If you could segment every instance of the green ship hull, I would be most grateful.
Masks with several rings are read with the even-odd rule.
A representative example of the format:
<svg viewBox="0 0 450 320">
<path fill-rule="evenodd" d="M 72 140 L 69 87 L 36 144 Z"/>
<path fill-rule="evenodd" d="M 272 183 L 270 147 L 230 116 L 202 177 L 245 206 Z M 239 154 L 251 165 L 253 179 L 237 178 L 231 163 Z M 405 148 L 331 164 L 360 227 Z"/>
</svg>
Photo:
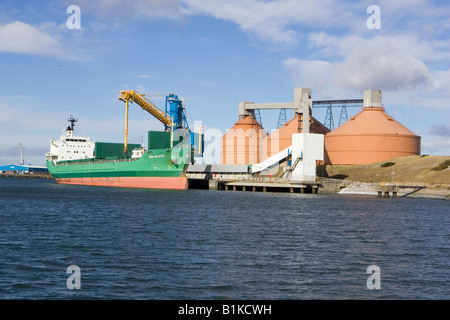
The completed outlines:
<svg viewBox="0 0 450 320">
<path fill-rule="evenodd" d="M 70 184 L 122 187 L 146 188 L 159 189 L 187 189 L 188 184 L 185 172 L 187 157 L 183 153 L 183 148 L 176 152 L 172 149 L 155 149 L 157 150 L 144 151 L 142 156 L 136 159 L 132 158 L 116 159 L 87 159 L 59 162 L 47 161 L 47 167 L 50 173 L 58 183 Z"/>
</svg>

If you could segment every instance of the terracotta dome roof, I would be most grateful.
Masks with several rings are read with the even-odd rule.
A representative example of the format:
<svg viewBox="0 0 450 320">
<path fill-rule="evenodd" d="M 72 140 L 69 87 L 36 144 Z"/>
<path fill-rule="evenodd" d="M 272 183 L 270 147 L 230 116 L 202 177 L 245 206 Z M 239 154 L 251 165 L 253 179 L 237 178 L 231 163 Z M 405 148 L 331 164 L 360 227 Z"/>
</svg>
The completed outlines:
<svg viewBox="0 0 450 320">
<path fill-rule="evenodd" d="M 234 129 L 238 128 L 241 129 L 249 129 L 251 128 L 257 130 L 263 129 L 263 128 L 260 123 L 256 120 L 254 116 L 250 115 L 246 116 L 243 116 L 235 123 L 233 127 Z"/>
<path fill-rule="evenodd" d="M 420 137 L 387 114 L 383 107 L 364 107 L 362 111 L 340 126 L 331 132 L 325 135 L 325 163 L 330 164 L 364 164 L 396 158 L 397 157 L 420 154 Z"/>
<path fill-rule="evenodd" d="M 377 134 L 386 135 L 390 134 L 403 135 L 411 135 L 415 136 L 416 134 L 398 122 L 386 113 L 383 107 L 364 107 L 362 111 L 334 130 L 326 135 L 328 136 L 352 134 Z"/>
</svg>

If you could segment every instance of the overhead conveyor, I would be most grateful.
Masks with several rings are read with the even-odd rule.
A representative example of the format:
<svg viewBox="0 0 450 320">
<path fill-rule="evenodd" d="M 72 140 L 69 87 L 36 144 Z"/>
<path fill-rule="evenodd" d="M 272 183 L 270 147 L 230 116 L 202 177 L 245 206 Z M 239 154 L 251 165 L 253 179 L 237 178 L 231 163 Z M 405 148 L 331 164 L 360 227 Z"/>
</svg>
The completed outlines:
<svg viewBox="0 0 450 320">
<path fill-rule="evenodd" d="M 260 163 L 252 165 L 251 172 L 253 173 L 257 173 L 265 170 L 278 164 L 292 154 L 292 146 L 289 146 L 289 147 L 274 155 L 270 157 L 264 161 Z"/>
</svg>

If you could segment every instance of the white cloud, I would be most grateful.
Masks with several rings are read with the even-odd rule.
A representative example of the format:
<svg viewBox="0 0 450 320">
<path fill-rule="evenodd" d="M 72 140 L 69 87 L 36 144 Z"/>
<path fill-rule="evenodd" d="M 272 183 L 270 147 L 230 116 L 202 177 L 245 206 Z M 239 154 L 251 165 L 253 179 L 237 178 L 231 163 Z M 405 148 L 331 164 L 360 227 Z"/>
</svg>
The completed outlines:
<svg viewBox="0 0 450 320">
<path fill-rule="evenodd" d="M 59 52 L 61 49 L 58 43 L 55 39 L 31 26 L 25 23 L 18 21 L 6 25 L 0 26 L 0 51 L 35 54 L 54 54 L 54 52 Z"/>
<path fill-rule="evenodd" d="M 54 57 L 59 59 L 78 60 L 86 60 L 87 57 L 74 52 L 64 47 L 62 43 L 54 36 L 52 36 L 26 23 L 19 21 L 0 26 L 0 52 L 6 52 Z M 49 25 L 53 25 L 53 29 L 57 29 L 57 26 L 53 24 L 45 23 L 43 25 L 43 29 L 49 29 Z"/>
<path fill-rule="evenodd" d="M 184 14 L 205 14 L 221 20 L 230 21 L 236 24 L 244 31 L 257 36 L 260 39 L 279 44 L 293 45 L 298 43 L 300 35 L 297 30 L 302 26 L 315 26 L 319 23 L 321 27 L 330 26 L 340 26 L 348 24 L 348 20 L 344 18 L 349 15 L 348 5 L 340 1 L 333 1 L 329 0 L 321 1 L 291 0 L 268 1 L 246 0 L 233 0 L 229 1 L 215 0 L 204 1 L 200 0 L 181 0 L 180 2 L 184 4 Z"/>
<path fill-rule="evenodd" d="M 234 23 L 242 30 L 261 40 L 269 41 L 269 43 L 294 45 L 298 43 L 299 39 L 302 35 L 299 28 L 303 26 L 315 27 L 319 23 L 321 27 L 340 27 L 351 24 L 353 14 L 351 9 L 354 5 L 341 0 L 323 0 L 319 1 L 299 0 L 278 0 L 274 1 L 258 0 L 230 0 L 226 1 L 218 0 L 98 0 L 78 0 L 77 4 L 81 9 L 82 14 L 87 13 L 101 20 L 113 25 L 123 23 L 133 19 L 154 19 L 158 18 L 171 19 L 181 19 L 187 16 L 206 15 L 218 19 Z M 72 4 L 72 0 L 65 0 L 66 4 Z"/>
<path fill-rule="evenodd" d="M 366 37 L 355 35 L 334 36 L 321 31 L 322 32 L 312 33 L 308 37 L 310 49 L 317 50 L 318 53 L 330 59 L 337 56 L 343 57 L 356 50 L 369 50 L 373 51 L 373 55 L 384 54 L 388 55 L 391 53 L 398 52 L 411 55 L 418 59 L 430 62 L 449 59 L 448 52 L 450 49 L 450 45 L 447 41 L 430 39 L 424 40 L 407 31 L 401 34 L 377 35 L 370 37 Z"/>
<path fill-rule="evenodd" d="M 314 1 L 304 0 L 207 0 L 98 0 L 78 0 L 77 4 L 81 9 L 82 14 L 88 13 L 99 19 L 112 24 L 119 22 L 126 22 L 132 19 L 153 19 L 157 18 L 172 19 L 180 19 L 187 16 L 193 16 L 204 15 L 236 24 L 243 31 L 262 40 L 279 45 L 298 45 L 309 28 L 319 28 L 323 30 L 342 31 L 346 30 L 356 34 L 363 34 L 368 31 L 366 25 L 366 20 L 369 16 L 366 11 L 367 7 L 374 2 L 370 0 L 361 1 L 329 0 Z M 445 34 L 446 30 L 450 29 L 450 6 L 443 4 L 438 4 L 425 0 L 380 0 L 378 4 L 381 9 L 382 29 L 394 34 L 400 29 L 408 28 L 412 34 Z M 68 4 L 72 4 L 72 0 L 64 0 Z"/>
<path fill-rule="evenodd" d="M 353 52 L 346 57 L 344 61 L 335 64 L 333 79 L 339 83 L 345 88 L 361 90 L 371 88 L 375 88 L 387 91 L 393 91 L 413 89 L 422 85 L 426 85 L 429 80 L 428 70 L 425 64 L 414 56 L 401 52 L 394 51 L 389 48 L 383 48 L 377 49 L 369 46 L 356 48 Z"/>
<path fill-rule="evenodd" d="M 292 57 L 283 61 L 284 67 L 289 70 L 296 85 L 307 82 L 320 88 L 335 87 L 350 91 L 369 89 L 380 89 L 384 91 L 399 92 L 410 92 L 414 90 L 421 90 L 448 95 L 450 86 L 450 70 L 431 70 L 431 64 L 436 63 L 448 64 L 449 60 L 447 48 L 442 46 L 440 41 L 423 41 L 412 35 L 408 34 L 392 36 L 377 36 L 370 38 L 365 38 L 358 36 L 349 36 L 337 37 L 322 32 L 309 35 L 311 55 L 315 55 L 323 59 L 303 59 Z"/>
</svg>

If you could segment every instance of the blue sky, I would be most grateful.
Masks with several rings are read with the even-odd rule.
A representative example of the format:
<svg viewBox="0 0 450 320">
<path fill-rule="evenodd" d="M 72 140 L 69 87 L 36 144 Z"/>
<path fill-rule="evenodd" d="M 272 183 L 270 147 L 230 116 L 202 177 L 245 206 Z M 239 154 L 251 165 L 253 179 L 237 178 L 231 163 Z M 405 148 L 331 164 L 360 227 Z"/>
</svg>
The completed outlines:
<svg viewBox="0 0 450 320">
<path fill-rule="evenodd" d="M 0 6 L 0 164 L 19 163 L 19 142 L 23 145 L 25 162 L 43 166 L 45 153 L 49 148 L 49 139 L 58 138 L 67 124 L 66 119 L 72 114 L 79 119 L 76 130 L 96 141 L 123 142 L 124 104 L 116 98 L 121 90 L 134 89 L 147 95 L 148 99 L 163 108 L 165 95 L 173 92 L 184 98 L 191 127 L 195 121 L 202 121 L 203 130 L 214 129 L 225 133 L 238 119 L 238 101 L 271 102 L 293 102 L 294 87 L 312 87 L 313 100 L 331 99 L 362 98 L 364 89 L 381 89 L 386 112 L 422 137 L 422 154 L 450 155 L 450 4 L 446 1 L 403 0 L 361 1 L 326 0 L 322 1 L 287 0 L 270 1 L 256 0 L 134 0 L 71 0 L 51 1 L 1 0 Z M 148 130 L 162 130 L 163 126 L 136 105 L 130 109 L 129 141 L 139 143 Z M 80 29 L 68 29 L 69 5 L 77 5 L 80 9 Z M 380 29 L 369 29 L 366 22 L 372 15 L 366 8 L 376 4 L 380 10 Z M 277 126 L 278 112 L 264 111 L 261 115 L 264 127 L 269 131 Z M 326 116 L 323 110 L 314 109 L 313 116 L 323 122 Z M 358 109 L 348 109 L 349 115 L 354 114 Z"/>
</svg>

